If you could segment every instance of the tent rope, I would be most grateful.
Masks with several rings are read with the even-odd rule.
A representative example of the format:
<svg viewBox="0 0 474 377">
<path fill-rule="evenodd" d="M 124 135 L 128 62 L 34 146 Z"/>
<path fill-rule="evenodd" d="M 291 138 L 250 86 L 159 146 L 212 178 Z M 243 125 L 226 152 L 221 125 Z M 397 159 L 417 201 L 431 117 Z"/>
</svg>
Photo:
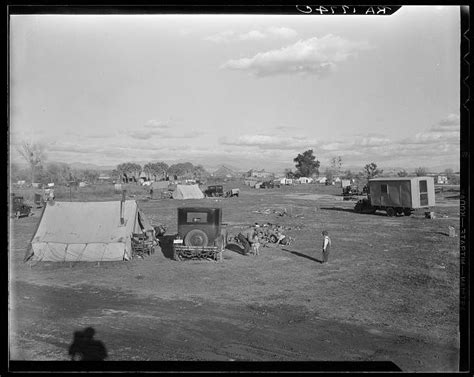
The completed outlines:
<svg viewBox="0 0 474 377">
<path fill-rule="evenodd" d="M 85 243 L 84 246 L 81 251 L 78 255 L 78 256 L 76 260 L 77 261 L 71 262 L 73 263 L 72 266 L 75 266 L 80 259 L 82 259 L 83 253 L 84 255 L 85 250 L 88 245 L 88 243 Z M 66 252 L 67 250 L 67 249 L 69 245 L 69 243 L 66 247 Z"/>
</svg>

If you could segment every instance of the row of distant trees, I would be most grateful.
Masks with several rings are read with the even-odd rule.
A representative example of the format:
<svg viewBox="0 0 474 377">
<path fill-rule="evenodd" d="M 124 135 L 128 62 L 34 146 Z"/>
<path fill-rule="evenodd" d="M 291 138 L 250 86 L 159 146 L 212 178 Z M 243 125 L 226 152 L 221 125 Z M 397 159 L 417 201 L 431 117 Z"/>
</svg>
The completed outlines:
<svg viewBox="0 0 474 377">
<path fill-rule="evenodd" d="M 375 162 L 371 162 L 365 165 L 363 170 L 355 173 L 349 169 L 343 170 L 343 161 L 341 156 L 336 156 L 331 158 L 329 165 L 324 171 L 324 175 L 330 182 L 336 177 L 344 179 L 368 180 L 383 175 L 383 170 L 378 168 L 377 164 Z M 296 170 L 294 172 L 290 169 L 285 169 L 285 176 L 288 178 L 308 177 L 319 176 L 320 161 L 317 160 L 312 149 L 311 149 L 297 155 L 294 159 Z M 447 176 L 448 182 L 454 184 L 459 184 L 459 177 L 454 173 L 453 169 L 446 169 L 443 173 Z M 428 171 L 425 167 L 419 167 L 413 172 L 417 176 L 423 176 L 427 175 Z M 404 168 L 396 173 L 400 177 L 408 176 L 409 174 Z"/>
<path fill-rule="evenodd" d="M 23 180 L 31 182 L 39 182 L 43 183 L 54 182 L 60 184 L 65 184 L 71 182 L 86 181 L 92 183 L 96 182 L 101 174 L 95 169 L 77 169 L 71 168 L 67 163 L 47 162 L 47 156 L 43 145 L 35 143 L 24 142 L 17 149 L 20 154 L 27 163 L 27 168 L 13 162 L 10 166 L 10 176 L 13 181 Z M 202 165 L 194 165 L 190 162 L 180 163 L 169 165 L 164 162 L 150 162 L 144 165 L 133 162 L 127 162 L 117 165 L 116 169 L 101 172 L 110 176 L 116 180 L 122 180 L 125 176 L 138 178 L 143 171 L 149 180 L 160 180 L 176 176 L 181 178 L 190 179 L 202 180 L 210 176 L 210 173 L 206 171 Z"/>
<path fill-rule="evenodd" d="M 202 165 L 194 165 L 190 162 L 180 163 L 169 165 L 164 162 L 149 162 L 142 166 L 138 163 L 130 162 L 118 164 L 112 174 L 120 179 L 132 177 L 138 178 L 142 171 L 145 173 L 148 180 L 156 180 L 154 181 L 164 180 L 170 177 L 178 177 L 184 179 L 191 179 L 202 180 L 209 177 L 210 173 L 206 171 Z"/>
<path fill-rule="evenodd" d="M 24 167 L 18 164 L 12 163 L 10 166 L 10 176 L 13 182 L 23 180 L 29 182 L 36 182 L 47 183 L 52 182 L 64 184 L 74 181 L 82 181 L 95 182 L 99 176 L 99 172 L 91 169 L 73 169 L 67 164 L 54 162 L 48 163 L 44 162 L 43 164 L 35 166 L 35 168 L 28 167 Z M 33 169 L 35 173 L 31 173 Z"/>
<path fill-rule="evenodd" d="M 383 170 L 378 168 L 376 163 L 372 162 L 365 165 L 363 171 L 354 174 L 350 169 L 344 170 L 343 167 L 343 161 L 341 156 L 336 156 L 330 159 L 330 165 L 324 170 L 324 176 L 330 181 L 337 176 L 337 177 L 347 179 L 360 178 L 365 177 L 367 180 L 378 176 L 382 174 Z M 295 163 L 296 171 L 293 172 L 291 169 L 286 169 L 285 174 L 287 178 L 294 178 L 319 176 L 320 161 L 317 160 L 313 150 L 309 149 L 297 155 L 293 160 Z"/>
<path fill-rule="evenodd" d="M 15 164 L 10 165 L 10 177 L 14 180 L 23 180 L 33 182 L 45 182 L 65 183 L 73 181 L 87 181 L 93 183 L 99 179 L 99 172 L 92 169 L 73 169 L 68 164 L 55 162 L 47 163 L 47 158 L 43 145 L 25 142 L 16 149 L 28 164 L 27 169 Z M 169 177 L 178 177 L 182 179 L 188 179 L 205 180 L 212 175 L 201 165 L 194 165 L 188 162 L 169 165 L 164 162 L 150 162 L 143 165 L 133 162 L 126 162 L 118 165 L 114 170 L 107 172 L 113 178 L 120 181 L 125 177 L 133 177 L 138 178 L 143 171 L 149 180 L 163 180 Z M 383 172 L 374 161 L 365 165 L 363 170 L 355 173 L 348 169 L 344 170 L 342 156 L 336 156 L 330 159 L 329 166 L 325 169 L 324 174 L 329 181 L 337 176 L 344 179 L 370 179 L 381 175 Z M 296 170 L 286 169 L 284 174 L 288 178 L 311 177 L 319 176 L 320 161 L 316 159 L 313 150 L 309 149 L 297 155 L 294 159 Z M 445 173 L 449 183 L 458 184 L 459 178 L 452 169 L 446 169 Z M 424 176 L 428 172 L 426 168 L 420 167 L 415 170 L 415 175 Z M 403 169 L 396 174 L 401 177 L 410 175 Z"/>
<path fill-rule="evenodd" d="M 73 169 L 68 164 L 59 162 L 47 162 L 47 156 L 43 145 L 38 143 L 23 142 L 17 149 L 27 164 L 27 168 L 15 163 L 10 164 L 10 176 L 13 181 L 22 180 L 32 182 L 40 182 L 45 183 L 49 182 L 66 183 L 72 181 L 95 181 L 99 176 L 99 172 L 91 169 Z"/>
</svg>

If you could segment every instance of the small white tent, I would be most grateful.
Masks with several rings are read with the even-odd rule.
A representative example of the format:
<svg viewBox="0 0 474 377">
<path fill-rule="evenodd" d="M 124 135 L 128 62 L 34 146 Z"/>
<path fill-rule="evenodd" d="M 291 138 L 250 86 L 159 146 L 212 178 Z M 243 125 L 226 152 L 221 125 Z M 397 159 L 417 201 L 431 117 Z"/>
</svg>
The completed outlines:
<svg viewBox="0 0 474 377">
<path fill-rule="evenodd" d="M 67 261 L 119 261 L 131 259 L 132 253 L 131 240 L 133 233 L 154 232 L 146 217 L 139 209 L 136 201 L 132 200 L 125 201 L 91 202 L 48 202 L 44 209 L 37 229 L 31 241 L 31 246 L 25 256 L 25 260 L 48 261 L 58 262 Z"/>
<path fill-rule="evenodd" d="M 197 184 L 193 185 L 177 185 L 175 190 L 174 190 L 172 195 L 173 199 L 202 199 L 205 197 L 204 195 Z"/>
<path fill-rule="evenodd" d="M 298 180 L 299 183 L 304 184 L 308 184 L 312 182 L 313 180 L 312 178 L 306 177 L 300 177 Z"/>
</svg>

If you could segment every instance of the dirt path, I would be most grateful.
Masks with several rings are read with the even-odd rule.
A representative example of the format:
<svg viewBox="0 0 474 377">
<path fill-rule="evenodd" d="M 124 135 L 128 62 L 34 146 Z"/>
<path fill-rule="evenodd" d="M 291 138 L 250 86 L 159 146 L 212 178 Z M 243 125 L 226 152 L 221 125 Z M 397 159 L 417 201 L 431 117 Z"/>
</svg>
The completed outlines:
<svg viewBox="0 0 474 377">
<path fill-rule="evenodd" d="M 38 286 L 20 281 L 15 287 L 16 294 L 26 302 L 22 310 L 15 312 L 14 318 L 23 324 L 18 345 L 12 352 L 12 359 L 53 360 L 68 360 L 67 350 L 72 341 L 72 332 L 90 325 L 96 330 L 96 337 L 106 345 L 110 360 L 155 360 L 277 361 L 392 361 L 404 371 L 413 370 L 438 371 L 456 369 L 456 349 L 446 350 L 445 346 L 427 343 L 407 334 L 395 333 L 381 329 L 358 326 L 318 318 L 317 313 L 310 312 L 303 307 L 287 305 L 276 306 L 256 305 L 220 305 L 212 301 L 196 300 L 165 300 L 152 296 L 144 298 L 115 290 L 101 289 L 88 285 L 77 285 L 73 289 Z M 89 297 L 95 297 L 92 306 Z M 38 348 L 39 343 L 47 346 Z"/>
</svg>

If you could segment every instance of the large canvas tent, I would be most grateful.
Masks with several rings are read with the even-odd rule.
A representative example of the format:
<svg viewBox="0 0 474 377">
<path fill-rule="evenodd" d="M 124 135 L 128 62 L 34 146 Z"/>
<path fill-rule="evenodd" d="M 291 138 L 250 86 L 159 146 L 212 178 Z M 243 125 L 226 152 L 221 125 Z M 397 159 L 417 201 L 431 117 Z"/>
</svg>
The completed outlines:
<svg viewBox="0 0 474 377">
<path fill-rule="evenodd" d="M 205 197 L 203 193 L 197 184 L 193 185 L 177 185 L 175 190 L 174 190 L 172 195 L 173 199 L 201 199 Z"/>
<path fill-rule="evenodd" d="M 31 246 L 25 256 L 25 260 L 61 262 L 84 261 L 88 262 L 101 261 L 119 261 L 132 259 L 132 233 L 138 233 L 153 232 L 153 228 L 146 217 L 139 209 L 135 200 L 124 200 L 126 201 L 88 202 L 51 202 L 46 205 L 43 212 L 37 229 L 31 241 Z"/>
</svg>

